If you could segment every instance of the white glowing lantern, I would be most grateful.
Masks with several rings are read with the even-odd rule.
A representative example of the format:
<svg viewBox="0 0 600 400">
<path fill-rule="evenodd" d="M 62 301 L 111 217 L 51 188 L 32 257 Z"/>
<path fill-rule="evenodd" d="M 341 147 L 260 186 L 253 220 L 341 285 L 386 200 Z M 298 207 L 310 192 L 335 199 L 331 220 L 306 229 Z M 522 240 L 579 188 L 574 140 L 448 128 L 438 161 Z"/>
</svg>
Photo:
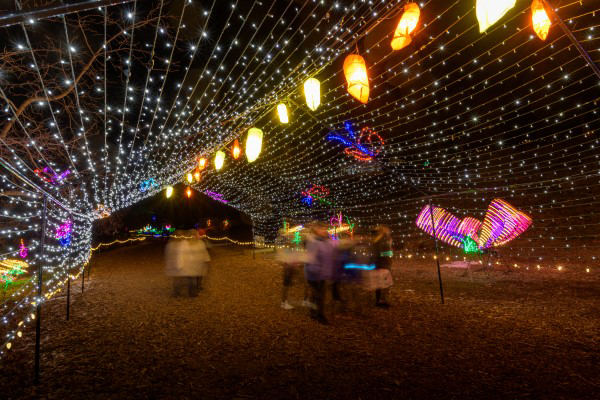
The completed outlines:
<svg viewBox="0 0 600 400">
<path fill-rule="evenodd" d="M 313 111 L 317 109 L 320 103 L 320 81 L 314 78 L 309 78 L 304 84 L 304 91 L 307 104 L 309 108 Z"/>
<path fill-rule="evenodd" d="M 511 9 L 515 6 L 516 0 L 477 0 L 476 5 L 476 13 L 480 28 L 480 32 L 484 32 L 492 25 L 500 19 Z"/>
<path fill-rule="evenodd" d="M 193 181 L 193 177 L 192 173 L 188 173 L 187 175 L 187 179 L 188 183 L 192 183 Z"/>
<path fill-rule="evenodd" d="M 166 198 L 170 198 L 173 192 L 173 187 L 171 186 L 167 186 L 166 189 Z"/>
<path fill-rule="evenodd" d="M 218 171 L 219 170 L 223 167 L 225 157 L 225 153 L 224 152 L 219 150 L 219 151 L 216 152 L 214 160 L 215 169 Z"/>
<path fill-rule="evenodd" d="M 256 160 L 261 152 L 263 135 L 263 131 L 257 128 L 251 128 L 248 132 L 246 142 L 246 154 L 248 162 L 252 162 Z"/>
<path fill-rule="evenodd" d="M 288 123 L 289 121 L 287 110 L 287 108 L 285 104 L 282 103 L 277 106 L 277 110 L 279 117 L 281 123 Z"/>
</svg>

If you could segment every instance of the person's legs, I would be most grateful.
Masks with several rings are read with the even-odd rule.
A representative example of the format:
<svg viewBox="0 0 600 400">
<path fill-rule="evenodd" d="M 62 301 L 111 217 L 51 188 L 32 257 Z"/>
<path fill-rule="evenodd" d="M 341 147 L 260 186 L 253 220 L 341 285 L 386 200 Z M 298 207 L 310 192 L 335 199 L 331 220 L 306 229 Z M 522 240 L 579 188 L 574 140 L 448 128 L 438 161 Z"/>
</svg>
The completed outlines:
<svg viewBox="0 0 600 400">
<path fill-rule="evenodd" d="M 196 289 L 197 279 L 194 277 L 187 277 L 188 285 L 188 293 L 189 297 L 194 297 L 198 296 L 197 287 Z"/>
<path fill-rule="evenodd" d="M 325 281 L 310 281 L 311 288 L 313 289 L 313 294 L 317 309 L 311 311 L 312 316 L 316 318 L 319 322 L 324 323 L 328 323 L 324 313 L 325 299 Z"/>
<path fill-rule="evenodd" d="M 173 297 L 178 297 L 180 294 L 181 282 L 181 278 L 179 277 L 173 277 L 173 281 L 172 294 Z"/>
</svg>

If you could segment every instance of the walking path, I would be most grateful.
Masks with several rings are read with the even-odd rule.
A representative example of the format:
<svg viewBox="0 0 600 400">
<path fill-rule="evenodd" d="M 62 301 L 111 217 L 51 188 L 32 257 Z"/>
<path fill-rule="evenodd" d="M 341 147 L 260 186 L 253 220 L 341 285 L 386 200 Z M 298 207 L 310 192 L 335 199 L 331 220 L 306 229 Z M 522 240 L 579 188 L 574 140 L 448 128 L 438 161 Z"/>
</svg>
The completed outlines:
<svg viewBox="0 0 600 400">
<path fill-rule="evenodd" d="M 288 312 L 280 308 L 281 270 L 268 255 L 257 255 L 256 260 L 237 247 L 213 248 L 214 260 L 205 288 L 198 298 L 170 298 L 170 282 L 163 274 L 163 243 L 155 241 L 109 251 L 93 258 L 91 278 L 84 293 L 74 296 L 70 322 L 64 321 L 64 298 L 48 303 L 43 313 L 42 384 L 34 388 L 30 383 L 33 355 L 31 330 L 0 363 L 0 391 L 8 398 L 86 399 L 163 398 L 351 399 L 390 398 L 514 397 L 527 394 L 539 397 L 594 397 L 598 392 L 598 282 L 573 282 L 564 285 L 551 281 L 531 282 L 497 281 L 493 283 L 457 279 L 446 272 L 448 301 L 444 307 L 439 304 L 433 272 L 397 275 L 390 311 L 372 308 L 370 294 L 362 294 L 363 314 L 343 313 L 332 316 L 330 326 L 317 325 L 300 307 Z M 302 287 L 294 287 L 289 298 L 301 301 Z"/>
</svg>

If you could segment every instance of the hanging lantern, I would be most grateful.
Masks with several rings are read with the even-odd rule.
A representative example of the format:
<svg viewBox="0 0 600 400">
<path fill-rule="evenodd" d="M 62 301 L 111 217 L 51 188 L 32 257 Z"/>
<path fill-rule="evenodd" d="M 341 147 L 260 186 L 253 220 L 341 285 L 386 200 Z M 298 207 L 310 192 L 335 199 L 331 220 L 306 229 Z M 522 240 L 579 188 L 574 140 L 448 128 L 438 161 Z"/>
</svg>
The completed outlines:
<svg viewBox="0 0 600 400">
<path fill-rule="evenodd" d="M 207 161 L 206 158 L 200 158 L 198 161 L 198 168 L 201 172 L 206 166 Z"/>
<path fill-rule="evenodd" d="M 532 22 L 533 28 L 538 37 L 542 40 L 546 40 L 551 24 L 551 22 L 547 13 L 544 6 L 543 1 L 539 0 L 533 0 L 531 7 L 532 15 Z"/>
<path fill-rule="evenodd" d="M 216 152 L 214 160 L 215 169 L 218 171 L 219 170 L 223 167 L 225 157 L 225 153 L 222 151 L 220 150 Z"/>
<path fill-rule="evenodd" d="M 257 128 L 251 128 L 248 132 L 246 142 L 246 155 L 249 163 L 255 161 L 258 157 L 261 151 L 263 135 L 263 131 Z"/>
<path fill-rule="evenodd" d="M 317 109 L 320 103 L 320 81 L 314 78 L 309 78 L 304 84 L 304 91 L 307 104 L 309 108 L 313 111 Z"/>
<path fill-rule="evenodd" d="M 192 190 L 188 187 L 186 191 L 186 194 L 188 198 L 190 198 L 192 194 Z"/>
<path fill-rule="evenodd" d="M 352 54 L 347 56 L 344 62 L 344 72 L 348 85 L 348 92 L 362 103 L 366 105 L 369 95 L 369 83 L 365 61 L 363 57 L 357 54 Z"/>
<path fill-rule="evenodd" d="M 286 104 L 281 103 L 277 106 L 277 110 L 279 118 L 281 123 L 288 123 L 289 121 Z"/>
<path fill-rule="evenodd" d="M 166 189 L 166 198 L 170 198 L 173 193 L 173 187 L 171 186 L 167 186 Z"/>
<path fill-rule="evenodd" d="M 505 15 L 508 11 L 514 7 L 516 0 L 477 0 L 476 5 L 476 13 L 481 33 L 485 31 Z"/>
<path fill-rule="evenodd" d="M 201 176 L 200 172 L 197 167 L 197 169 L 194 172 L 194 177 L 196 181 L 196 182 L 200 182 L 201 178 Z"/>
<path fill-rule="evenodd" d="M 193 177 L 192 173 L 188 173 L 187 175 L 187 179 L 188 183 L 191 183 L 189 184 L 193 183 Z"/>
<path fill-rule="evenodd" d="M 233 158 L 237 160 L 239 157 L 241 153 L 241 149 L 239 143 L 240 142 L 236 139 L 235 139 L 231 152 Z"/>
<path fill-rule="evenodd" d="M 404 7 L 404 12 L 396 28 L 391 44 L 392 50 L 399 50 L 410 44 L 412 40 L 410 35 L 414 30 L 418 23 L 420 15 L 420 10 L 417 3 L 407 3 Z"/>
</svg>

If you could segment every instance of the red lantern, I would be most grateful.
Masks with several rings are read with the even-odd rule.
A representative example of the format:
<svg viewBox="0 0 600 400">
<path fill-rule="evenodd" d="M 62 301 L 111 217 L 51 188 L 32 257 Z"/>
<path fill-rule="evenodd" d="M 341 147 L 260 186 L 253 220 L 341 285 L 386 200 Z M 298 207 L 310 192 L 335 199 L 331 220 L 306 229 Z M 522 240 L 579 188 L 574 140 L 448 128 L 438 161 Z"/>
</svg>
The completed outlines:
<svg viewBox="0 0 600 400">
<path fill-rule="evenodd" d="M 236 139 L 235 139 L 231 152 L 231 154 L 234 159 L 238 159 L 241 154 L 241 149 L 239 143 L 240 142 Z"/>
</svg>

